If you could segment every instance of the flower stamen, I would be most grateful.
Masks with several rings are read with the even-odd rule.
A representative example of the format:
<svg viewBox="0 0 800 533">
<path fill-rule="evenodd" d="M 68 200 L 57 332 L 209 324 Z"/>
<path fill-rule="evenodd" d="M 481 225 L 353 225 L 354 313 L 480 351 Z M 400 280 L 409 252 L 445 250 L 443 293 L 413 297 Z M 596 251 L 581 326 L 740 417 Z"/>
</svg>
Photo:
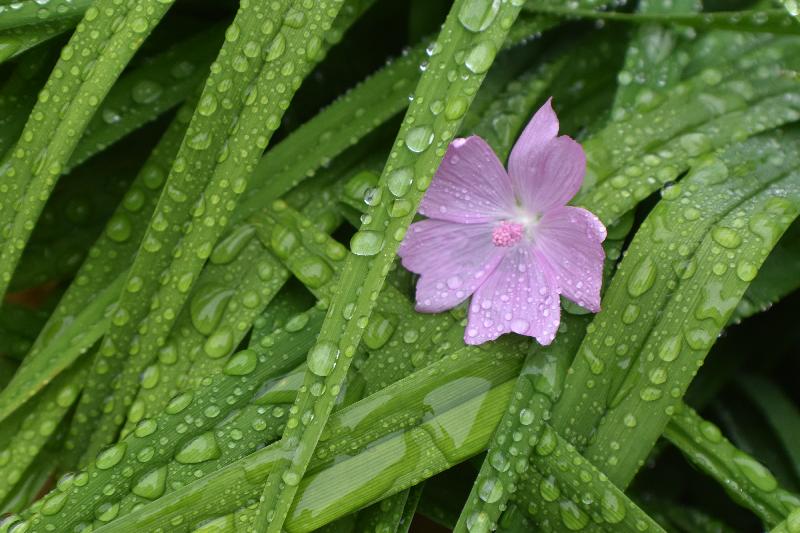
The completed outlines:
<svg viewBox="0 0 800 533">
<path fill-rule="evenodd" d="M 510 247 L 520 241 L 524 233 L 524 226 L 519 223 L 508 221 L 504 221 L 495 227 L 492 233 L 492 241 L 495 246 L 502 247 Z"/>
</svg>

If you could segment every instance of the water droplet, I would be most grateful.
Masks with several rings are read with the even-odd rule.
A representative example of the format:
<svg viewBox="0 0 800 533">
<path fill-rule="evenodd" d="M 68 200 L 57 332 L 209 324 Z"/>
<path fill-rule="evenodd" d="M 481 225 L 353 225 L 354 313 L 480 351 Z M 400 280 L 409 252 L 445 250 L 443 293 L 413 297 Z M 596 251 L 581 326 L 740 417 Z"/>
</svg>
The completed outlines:
<svg viewBox="0 0 800 533">
<path fill-rule="evenodd" d="M 153 419 L 142 419 L 137 425 L 134 431 L 134 435 L 139 438 L 143 438 L 148 436 L 154 433 L 158 426 L 157 422 Z"/>
<path fill-rule="evenodd" d="M 307 365 L 310 371 L 316 375 L 323 377 L 327 376 L 333 371 L 338 353 L 338 349 L 335 344 L 328 342 L 320 342 L 313 347 L 309 352 L 307 358 Z"/>
<path fill-rule="evenodd" d="M 778 485 L 777 481 L 768 469 L 751 457 L 742 452 L 738 451 L 734 454 L 732 459 L 742 474 L 760 490 L 767 492 L 771 492 L 777 489 Z"/>
<path fill-rule="evenodd" d="M 168 404 L 165 409 L 165 413 L 173 415 L 179 413 L 191 404 L 194 396 L 190 393 L 180 393 L 173 398 Z"/>
<path fill-rule="evenodd" d="M 584 346 L 581 351 L 584 358 L 587 362 L 590 370 L 593 374 L 598 375 L 602 373 L 605 369 L 605 365 L 601 358 L 599 358 L 589 346 Z"/>
<path fill-rule="evenodd" d="M 353 254 L 363 256 L 374 256 L 382 250 L 384 242 L 384 238 L 381 232 L 370 230 L 361 230 L 356 232 L 351 239 L 350 247 Z"/>
<path fill-rule="evenodd" d="M 284 53 L 286 46 L 286 41 L 285 37 L 282 33 L 278 33 L 273 39 L 267 52 L 266 61 L 273 61 L 277 59 Z"/>
<path fill-rule="evenodd" d="M 309 288 L 316 289 L 321 287 L 333 277 L 333 270 L 323 260 L 310 256 L 301 259 L 294 264 L 293 270 L 298 279 Z"/>
<path fill-rule="evenodd" d="M 623 312 L 622 317 L 622 322 L 627 325 L 629 325 L 636 321 L 640 313 L 640 306 L 633 304 L 628 304 Z"/>
<path fill-rule="evenodd" d="M 445 117 L 451 121 L 459 119 L 464 115 L 469 106 L 469 101 L 465 98 L 461 96 L 457 96 L 448 100 L 445 110 Z"/>
<path fill-rule="evenodd" d="M 690 133 L 682 136 L 679 141 L 681 145 L 689 156 L 698 156 L 711 150 L 712 144 L 708 136 L 702 133 Z"/>
<path fill-rule="evenodd" d="M 543 500 L 547 502 L 555 502 L 560 496 L 560 490 L 554 477 L 553 476 L 549 476 L 542 479 L 539 484 L 539 491 Z"/>
<path fill-rule="evenodd" d="M 251 373 L 255 368 L 257 364 L 257 356 L 254 351 L 247 349 L 233 355 L 224 368 L 224 373 L 228 375 L 241 376 Z"/>
<path fill-rule="evenodd" d="M 157 100 L 161 96 L 163 89 L 159 83 L 148 80 L 142 80 L 135 84 L 132 90 L 131 96 L 134 102 L 142 105 L 151 103 Z"/>
<path fill-rule="evenodd" d="M 218 105 L 216 97 L 212 93 L 207 93 L 203 95 L 203 96 L 197 106 L 197 110 L 201 115 L 206 116 L 210 116 L 214 114 L 216 110 Z"/>
<path fill-rule="evenodd" d="M 467 518 L 467 528 L 470 533 L 489 533 L 491 530 L 491 520 L 489 516 L 486 512 L 475 512 Z"/>
<path fill-rule="evenodd" d="M 704 421 L 700 423 L 699 429 L 702 435 L 710 442 L 714 443 L 718 443 L 722 442 L 722 436 L 721 432 L 718 427 L 714 424 L 708 421 Z"/>
<path fill-rule="evenodd" d="M 664 341 L 659 348 L 658 355 L 660 359 L 666 362 L 674 361 L 680 353 L 682 344 L 682 340 L 680 336 L 674 336 Z"/>
<path fill-rule="evenodd" d="M 121 442 L 110 447 L 100 452 L 96 458 L 95 465 L 98 469 L 103 470 L 109 469 L 119 463 L 125 455 L 127 444 L 123 442 Z"/>
<path fill-rule="evenodd" d="M 465 60 L 466 67 L 472 72 L 476 74 L 481 74 L 487 71 L 493 62 L 497 51 L 494 45 L 490 42 L 486 41 L 486 42 L 479 43 L 470 50 Z"/>
<path fill-rule="evenodd" d="M 112 520 L 117 517 L 119 510 L 119 502 L 104 502 L 98 506 L 95 510 L 95 518 L 102 522 L 108 522 Z"/>
<path fill-rule="evenodd" d="M 228 355 L 234 347 L 234 338 L 233 334 L 229 329 L 225 328 L 213 333 L 206 341 L 204 345 L 204 352 L 213 359 L 224 357 Z"/>
<path fill-rule="evenodd" d="M 503 495 L 503 490 L 502 483 L 497 478 L 489 477 L 483 481 L 480 486 L 478 492 L 480 498 L 487 503 L 493 503 L 498 501 Z"/>
<path fill-rule="evenodd" d="M 297 473 L 290 470 L 286 470 L 282 475 L 282 479 L 285 484 L 289 486 L 295 486 L 299 483 L 300 479 Z"/>
<path fill-rule="evenodd" d="M 57 491 L 53 491 L 44 501 L 41 508 L 41 513 L 44 515 L 53 515 L 58 513 L 63 508 L 68 496 L 65 492 Z"/>
<path fill-rule="evenodd" d="M 483 31 L 488 28 L 496 17 L 500 6 L 500 0 L 466 0 L 462 5 L 458 15 L 458 19 L 466 29 L 475 32 Z"/>
<path fill-rule="evenodd" d="M 535 448 L 536 453 L 542 456 L 546 456 L 553 452 L 557 445 L 557 438 L 553 430 L 547 425 Z"/>
<path fill-rule="evenodd" d="M 129 24 L 132 30 L 137 33 L 143 33 L 148 30 L 149 26 L 147 19 L 141 17 L 137 17 Z"/>
<path fill-rule="evenodd" d="M 426 125 L 422 125 L 410 129 L 405 136 L 405 144 L 409 150 L 415 153 L 420 153 L 426 150 L 431 144 L 434 138 L 434 133 L 431 127 Z"/>
<path fill-rule="evenodd" d="M 651 258 L 647 255 L 639 264 L 628 280 L 627 286 L 629 294 L 633 297 L 639 297 L 651 288 L 656 278 L 656 268 L 655 264 Z"/>
<path fill-rule="evenodd" d="M 167 468 L 165 465 L 154 469 L 142 475 L 136 483 L 132 486 L 131 491 L 135 495 L 152 500 L 159 498 L 165 492 L 167 473 Z"/>
<path fill-rule="evenodd" d="M 210 261 L 215 264 L 227 264 L 233 261 L 236 257 L 250 241 L 255 232 L 255 228 L 250 225 L 246 224 L 240 226 L 219 242 L 215 247 L 210 257 Z"/>
<path fill-rule="evenodd" d="M 745 282 L 749 282 L 753 280 L 756 276 L 758 272 L 758 267 L 749 261 L 743 260 L 737 264 L 736 272 L 737 276 L 741 280 Z"/>
<path fill-rule="evenodd" d="M 601 499 L 601 515 L 605 521 L 611 524 L 615 524 L 620 522 L 626 517 L 626 510 L 625 505 L 621 498 L 610 490 L 605 490 Z"/>
<path fill-rule="evenodd" d="M 175 460 L 183 464 L 195 464 L 218 458 L 221 452 L 213 432 L 207 432 L 193 438 L 181 448 L 175 456 Z"/>
<path fill-rule="evenodd" d="M 741 237 L 734 229 L 723 227 L 717 227 L 712 232 L 712 237 L 717 243 L 726 248 L 732 249 L 738 247 L 741 243 Z"/>
<path fill-rule="evenodd" d="M 395 324 L 378 313 L 374 313 L 363 335 L 364 344 L 369 348 L 373 350 L 377 350 L 386 344 L 395 330 Z"/>
<path fill-rule="evenodd" d="M 531 410 L 526 408 L 522 408 L 519 413 L 519 420 L 522 425 L 527 426 L 531 424 L 535 419 L 535 413 Z"/>
<path fill-rule="evenodd" d="M 132 231 L 132 224 L 129 217 L 124 213 L 117 213 L 112 216 L 107 225 L 106 230 L 107 237 L 116 242 L 123 242 L 130 238 Z"/>
<path fill-rule="evenodd" d="M 560 500 L 559 505 L 560 515 L 563 523 L 566 528 L 572 531 L 578 531 L 583 529 L 589 524 L 589 516 L 578 507 L 575 503 L 570 500 Z"/>
<path fill-rule="evenodd" d="M 291 229 L 284 226 L 276 226 L 271 233 L 270 246 L 279 258 L 287 259 L 292 252 L 300 246 L 300 240 L 296 233 Z"/>
<path fill-rule="evenodd" d="M 640 391 L 639 395 L 642 400 L 647 401 L 654 401 L 659 399 L 662 395 L 662 390 L 652 387 L 646 387 Z"/>
<path fill-rule="evenodd" d="M 387 176 L 387 185 L 390 192 L 397 197 L 402 197 L 407 193 L 411 186 L 413 179 L 413 170 L 409 167 L 403 167 L 394 170 Z"/>
</svg>

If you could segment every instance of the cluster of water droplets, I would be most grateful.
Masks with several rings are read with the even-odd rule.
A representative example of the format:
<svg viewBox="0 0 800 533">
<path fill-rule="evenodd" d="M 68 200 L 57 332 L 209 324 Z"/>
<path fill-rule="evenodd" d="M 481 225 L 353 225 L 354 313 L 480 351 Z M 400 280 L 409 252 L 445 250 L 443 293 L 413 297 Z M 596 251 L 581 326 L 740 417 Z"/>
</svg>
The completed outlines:
<svg viewBox="0 0 800 533">
<path fill-rule="evenodd" d="M 588 427 L 599 423 L 586 454 L 596 464 L 608 465 L 607 473 L 618 482 L 627 482 L 646 457 L 646 452 L 661 432 L 653 421 L 659 417 L 664 425 L 676 409 L 685 390 L 757 270 L 758 257 L 765 257 L 778 238 L 778 227 L 788 223 L 796 209 L 789 198 L 767 198 L 775 195 L 758 190 L 763 186 L 785 189 L 786 158 L 776 158 L 776 145 L 768 140 L 756 139 L 725 153 L 724 160 L 709 157 L 679 184 L 664 189 L 662 201 L 642 225 L 608 293 L 605 312 L 620 318 L 592 323 L 578 356 L 581 377 L 566 387 L 589 390 L 578 399 L 572 395 L 556 409 L 578 414 L 567 415 L 567 428 Z M 732 173 L 741 157 L 760 162 L 759 183 L 754 183 L 750 174 Z M 644 442 L 641 453 L 620 453 L 622 440 Z M 620 437 L 619 427 L 635 431 L 637 436 Z M 586 431 L 576 435 L 567 430 L 574 440 L 585 443 Z M 627 373 L 611 373 L 611 367 L 630 368 Z M 766 218 L 770 220 L 760 233 L 757 228 Z M 765 209 L 774 216 L 762 216 Z M 638 424 L 646 417 L 648 424 Z M 649 334 L 639 334 L 644 328 Z"/>
<path fill-rule="evenodd" d="M 38 95 L 38 100 L 16 145 L 0 170 L 0 188 L 3 198 L 24 198 L 22 202 L 0 206 L 4 215 L 0 222 L 0 234 L 5 244 L 0 259 L 0 286 L 7 287 L 15 266 L 38 217 L 42 206 L 62 173 L 86 126 L 117 76 L 103 76 L 109 72 L 120 73 L 153 25 L 167 10 L 171 2 L 151 0 L 135 5 L 118 5 L 112 2 L 101 14 L 96 7 L 88 8 L 84 21 L 79 24 L 69 43 L 62 48 L 60 58 L 47 82 Z M 117 51 L 103 54 L 104 46 L 121 40 L 128 42 L 119 49 L 112 45 L 105 49 Z M 137 24 L 138 19 L 144 21 L 144 28 Z"/>
<path fill-rule="evenodd" d="M 175 395 L 155 417 L 140 419 L 128 436 L 99 453 L 85 471 L 64 476 L 54 491 L 32 507 L 26 519 L 35 530 L 53 530 L 48 524 L 75 525 L 107 522 L 137 509 L 143 504 L 182 487 L 250 453 L 279 436 L 287 415 L 286 402 L 290 402 L 296 389 L 286 388 L 279 376 L 299 363 L 313 339 L 313 332 L 306 331 L 306 325 L 319 324 L 320 316 L 317 312 L 314 319 L 308 314 L 288 319 L 286 328 L 277 328 L 269 336 L 254 338 L 250 348 L 235 353 L 226 359 L 222 372 L 213 378 L 204 378 L 196 389 Z M 290 329 L 289 323 L 302 324 Z M 96 494 L 104 495 L 98 501 Z"/>
</svg>

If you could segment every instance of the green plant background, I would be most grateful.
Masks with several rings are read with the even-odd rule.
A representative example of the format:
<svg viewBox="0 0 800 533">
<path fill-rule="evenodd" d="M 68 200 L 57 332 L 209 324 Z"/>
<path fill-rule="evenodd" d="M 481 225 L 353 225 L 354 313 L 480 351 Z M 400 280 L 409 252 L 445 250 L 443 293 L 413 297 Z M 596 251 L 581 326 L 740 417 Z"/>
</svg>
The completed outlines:
<svg viewBox="0 0 800 533">
<path fill-rule="evenodd" d="M 400 532 L 409 531 L 667 531 L 671 532 L 800 531 L 800 424 L 796 327 L 800 276 L 800 82 L 800 29 L 795 2 L 528 0 L 0 0 L 0 377 L 0 531 Z M 594 211 L 609 228 L 602 311 L 595 316 L 566 301 L 559 336 L 548 348 L 514 334 L 475 348 L 463 344 L 466 306 L 433 316 L 414 312 L 414 278 L 400 267 L 394 254 L 449 143 L 459 135 L 480 134 L 504 160 L 532 113 L 552 95 L 564 132 L 580 140 L 589 159 L 586 180 L 574 203 Z"/>
</svg>

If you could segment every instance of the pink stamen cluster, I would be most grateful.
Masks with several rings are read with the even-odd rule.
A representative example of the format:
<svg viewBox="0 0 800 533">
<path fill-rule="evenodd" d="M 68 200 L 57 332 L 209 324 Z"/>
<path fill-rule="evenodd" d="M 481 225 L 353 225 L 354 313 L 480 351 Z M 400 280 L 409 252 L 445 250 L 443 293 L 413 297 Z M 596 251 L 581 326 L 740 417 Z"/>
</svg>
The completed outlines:
<svg viewBox="0 0 800 533">
<path fill-rule="evenodd" d="M 503 221 L 495 227 L 492 233 L 492 242 L 495 246 L 504 247 L 508 247 L 513 245 L 520 241 L 524 232 L 524 228 L 523 225 L 515 222 L 507 221 Z"/>
</svg>

